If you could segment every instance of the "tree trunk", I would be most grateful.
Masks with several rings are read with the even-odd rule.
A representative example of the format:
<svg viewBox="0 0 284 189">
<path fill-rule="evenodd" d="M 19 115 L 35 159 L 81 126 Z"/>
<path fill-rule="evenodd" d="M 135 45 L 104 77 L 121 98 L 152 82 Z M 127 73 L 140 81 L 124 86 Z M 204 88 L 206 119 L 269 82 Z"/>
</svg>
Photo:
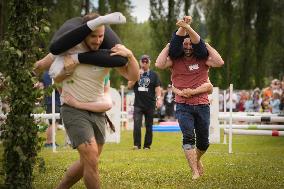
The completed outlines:
<svg viewBox="0 0 284 189">
<path fill-rule="evenodd" d="M 267 46 L 270 37 L 269 26 L 268 24 L 270 19 L 271 13 L 271 7 L 272 5 L 270 1 L 263 0 L 259 0 L 257 4 L 257 17 L 255 26 L 256 30 L 256 50 L 255 48 L 256 54 L 256 67 L 259 68 L 255 71 L 257 72 L 256 77 L 256 82 L 257 86 L 261 87 L 265 86 L 264 85 L 265 68 L 267 68 L 266 63 L 263 61 L 265 56 L 265 50 Z"/>
<path fill-rule="evenodd" d="M 39 148 L 38 143 L 37 127 L 31 114 L 33 111 L 36 97 L 37 98 L 31 73 L 32 67 L 35 60 L 36 51 L 38 50 L 37 45 L 38 33 L 37 18 L 41 15 L 45 14 L 39 10 L 36 10 L 38 1 L 32 0 L 10 0 L 8 4 L 9 11 L 8 34 L 5 39 L 9 42 L 3 50 L 7 57 L 5 61 L 0 63 L 5 65 L 5 75 L 9 77 L 10 79 L 8 87 L 9 89 L 9 100 L 10 110 L 4 128 L 3 136 L 4 152 L 5 186 L 8 188 L 15 188 L 28 189 L 32 188 L 32 177 L 35 160 Z"/>
</svg>

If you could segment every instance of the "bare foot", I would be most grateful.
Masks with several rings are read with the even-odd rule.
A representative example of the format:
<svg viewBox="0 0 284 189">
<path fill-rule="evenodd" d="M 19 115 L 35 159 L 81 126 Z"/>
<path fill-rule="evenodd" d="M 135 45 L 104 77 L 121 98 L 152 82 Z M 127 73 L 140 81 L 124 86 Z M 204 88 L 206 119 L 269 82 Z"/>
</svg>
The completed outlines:
<svg viewBox="0 0 284 189">
<path fill-rule="evenodd" d="M 192 180 L 196 180 L 201 176 L 197 173 L 194 173 L 196 174 L 193 174 L 192 179 Z"/>
<path fill-rule="evenodd" d="M 203 165 L 200 159 L 197 163 L 197 168 L 200 176 L 202 176 L 204 174 L 204 170 Z"/>
</svg>

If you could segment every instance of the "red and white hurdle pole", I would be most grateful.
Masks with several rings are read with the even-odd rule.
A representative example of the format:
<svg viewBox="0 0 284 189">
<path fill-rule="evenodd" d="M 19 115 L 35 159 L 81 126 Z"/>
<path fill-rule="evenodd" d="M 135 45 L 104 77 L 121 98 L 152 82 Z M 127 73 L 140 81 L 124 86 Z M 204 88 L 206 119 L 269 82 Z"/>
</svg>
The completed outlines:
<svg viewBox="0 0 284 189">
<path fill-rule="evenodd" d="M 220 114 L 219 116 L 219 120 L 222 120 L 227 121 L 231 119 L 231 117 L 233 121 L 237 121 L 254 122 L 271 122 L 284 123 L 284 117 L 282 116 L 270 115 L 272 116 L 263 116 L 257 115 L 253 116 L 241 115 L 234 115 Z"/>
<path fill-rule="evenodd" d="M 261 135 L 278 136 L 284 136 L 284 131 L 270 130 L 249 130 L 237 129 L 233 129 L 232 132 L 233 134 L 240 135 Z M 226 133 L 231 132 L 227 129 L 225 129 L 224 132 Z"/>
<path fill-rule="evenodd" d="M 271 130 L 284 130 L 284 125 L 251 125 L 247 124 L 241 125 L 233 124 L 232 127 L 234 129 L 253 129 L 258 130 L 256 129 Z M 229 126 L 225 125 L 220 125 L 220 128 L 229 129 Z"/>
</svg>

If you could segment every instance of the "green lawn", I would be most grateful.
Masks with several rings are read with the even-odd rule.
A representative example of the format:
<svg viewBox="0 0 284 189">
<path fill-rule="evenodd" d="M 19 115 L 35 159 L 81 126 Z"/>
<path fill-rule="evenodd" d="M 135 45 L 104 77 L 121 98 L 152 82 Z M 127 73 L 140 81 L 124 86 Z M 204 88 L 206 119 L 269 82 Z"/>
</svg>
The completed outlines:
<svg viewBox="0 0 284 189">
<path fill-rule="evenodd" d="M 132 145 L 132 132 L 123 130 L 120 144 L 106 144 L 100 160 L 100 175 L 102 183 L 102 188 L 110 188 L 114 189 L 121 188 L 129 189 L 144 188 L 148 189 L 165 188 L 207 188 L 211 189 L 220 188 L 268 188 L 272 189 L 279 188 L 284 188 L 284 138 L 264 136 L 233 136 L 233 154 L 228 154 L 228 145 L 220 144 L 214 144 L 210 146 L 208 151 L 203 160 L 206 169 L 205 175 L 200 179 L 196 181 L 191 181 L 191 174 L 181 148 L 181 137 L 180 133 L 154 133 L 154 141 L 151 150 L 140 150 L 134 151 L 131 149 Z M 70 164 L 78 158 L 78 152 L 68 147 L 59 147 L 57 152 L 53 153 L 51 149 L 43 149 L 40 156 L 45 158 L 46 164 L 46 173 L 40 173 L 36 167 L 35 171 L 35 176 L 34 185 L 36 189 L 49 189 L 54 188 L 59 181 Z M 58 131 L 57 136 L 59 143 L 63 144 L 63 131 Z M 82 181 L 81 181 L 72 188 L 76 189 L 85 188 Z"/>
</svg>

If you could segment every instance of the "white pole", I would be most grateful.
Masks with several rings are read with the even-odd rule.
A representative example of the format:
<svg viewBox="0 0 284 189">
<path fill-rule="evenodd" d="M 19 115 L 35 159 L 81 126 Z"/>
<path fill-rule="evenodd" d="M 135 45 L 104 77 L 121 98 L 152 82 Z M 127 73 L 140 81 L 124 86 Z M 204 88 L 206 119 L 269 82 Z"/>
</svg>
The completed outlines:
<svg viewBox="0 0 284 189">
<path fill-rule="evenodd" d="M 42 119 L 52 119 L 53 114 L 52 113 L 48 114 L 32 114 L 30 115 L 34 117 L 34 119 L 44 118 Z M 6 119 L 8 114 L 0 114 L 0 118 L 2 119 Z M 55 114 L 55 119 L 60 119 L 60 115 L 59 113 L 55 113 L 54 116 Z"/>
<path fill-rule="evenodd" d="M 255 130 L 259 129 L 268 130 L 284 130 L 284 125 L 254 125 L 250 124 L 252 125 L 247 124 L 239 125 L 233 124 L 232 127 L 234 129 L 248 129 Z M 220 127 L 225 129 L 229 129 L 230 128 L 226 125 L 220 125 Z"/>
<path fill-rule="evenodd" d="M 249 130 L 237 129 L 233 129 L 233 134 L 240 135 L 258 135 L 262 136 L 263 135 L 278 136 L 284 136 L 284 131 L 270 130 Z M 228 132 L 227 128 L 226 130 L 225 128 L 225 132 Z"/>
<path fill-rule="evenodd" d="M 232 102 L 233 88 L 233 84 L 230 84 L 230 94 L 229 92 L 230 100 L 230 113 L 229 128 L 229 153 L 232 153 Z"/>
<path fill-rule="evenodd" d="M 252 123 L 261 122 L 266 122 L 270 123 L 274 122 L 280 123 L 278 122 L 284 123 L 284 117 L 282 116 L 271 115 L 263 116 L 257 115 L 253 116 L 243 115 L 238 115 L 234 113 L 235 114 L 231 116 L 231 114 L 227 115 L 228 114 L 219 114 L 219 120 L 225 120 L 229 121 L 231 118 L 232 116 L 233 121 L 237 121 L 254 122 Z"/>
<path fill-rule="evenodd" d="M 226 98 L 226 90 L 224 90 L 223 94 L 223 98 L 224 104 L 223 102 L 224 106 L 224 111 L 226 114 L 226 105 L 227 107 Z M 227 135 L 224 131 L 224 135 L 223 139 L 224 137 L 223 144 L 227 144 L 226 140 L 227 136 Z M 227 122 L 225 121 L 224 120 L 224 125 L 227 126 Z"/>
<path fill-rule="evenodd" d="M 53 152 L 56 152 L 55 137 L 55 121 L 56 123 L 55 114 L 55 91 L 53 88 L 52 95 L 52 146 Z M 53 78 L 52 80 L 52 84 L 54 84 Z"/>
<path fill-rule="evenodd" d="M 124 85 L 121 85 L 120 89 L 121 87 L 121 117 L 122 119 L 122 115 L 124 111 Z"/>
<path fill-rule="evenodd" d="M 52 113 L 48 114 L 32 114 L 30 115 L 34 117 L 34 119 L 42 118 L 45 119 L 52 119 L 53 115 Z M 56 113 L 54 114 L 55 118 L 56 119 L 60 119 L 60 113 Z"/>
</svg>

